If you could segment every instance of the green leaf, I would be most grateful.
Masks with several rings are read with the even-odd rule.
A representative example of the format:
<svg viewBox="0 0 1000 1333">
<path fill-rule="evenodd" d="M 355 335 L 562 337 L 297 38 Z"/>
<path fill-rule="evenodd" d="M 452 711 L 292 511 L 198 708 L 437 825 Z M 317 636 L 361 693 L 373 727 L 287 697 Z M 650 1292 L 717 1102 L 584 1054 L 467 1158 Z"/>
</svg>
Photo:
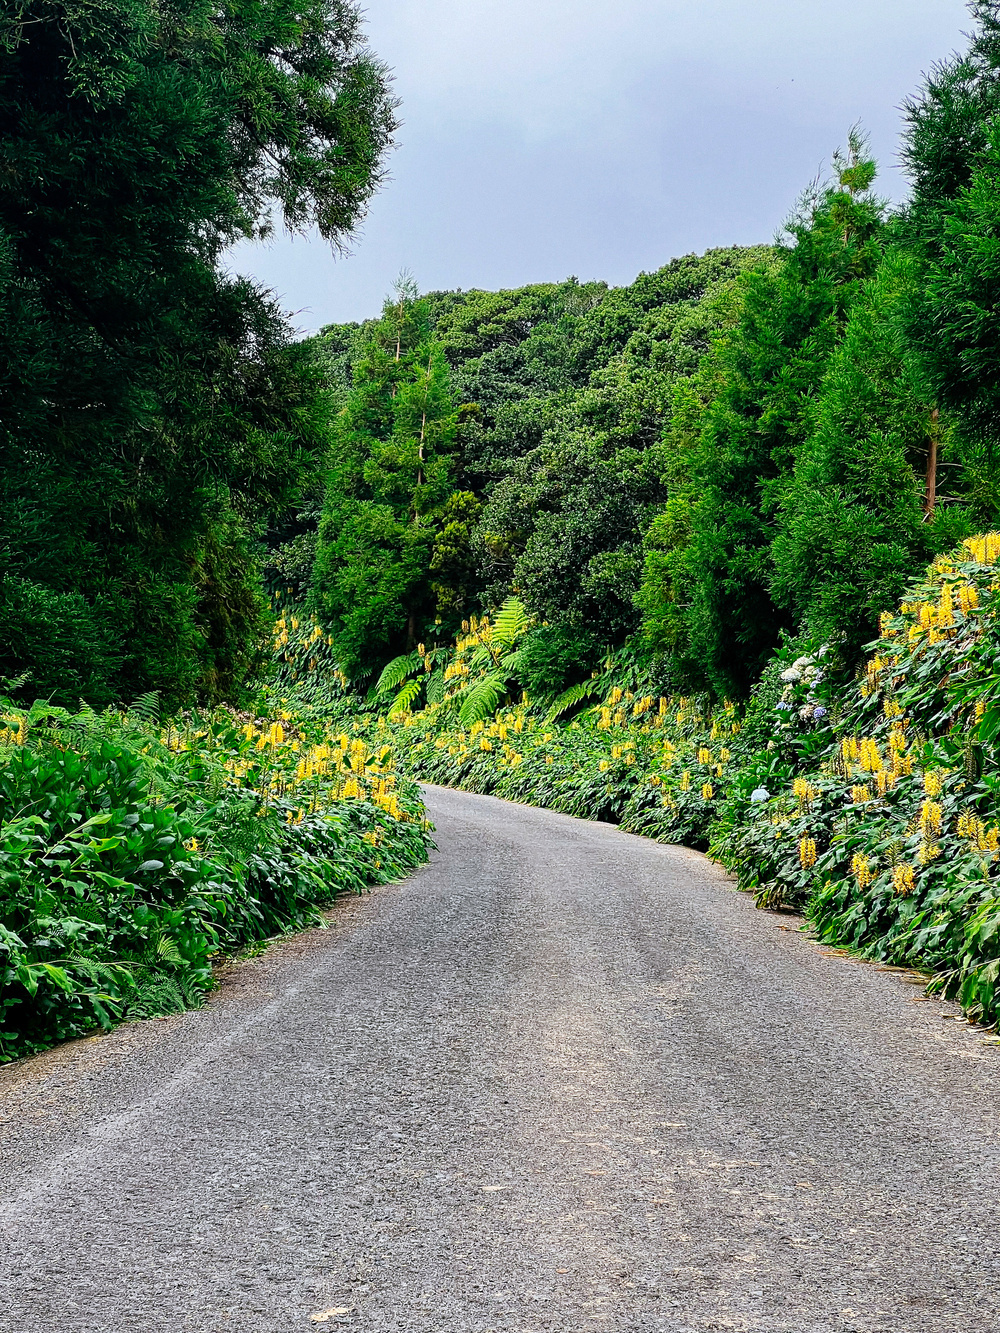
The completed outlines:
<svg viewBox="0 0 1000 1333">
<path fill-rule="evenodd" d="M 495 713 L 506 688 L 506 683 L 503 677 L 495 674 L 486 677 L 469 686 L 462 694 L 459 715 L 460 724 L 465 728 L 480 721 L 484 721 Z"/>
<path fill-rule="evenodd" d="M 421 668 L 424 660 L 414 651 L 413 653 L 397 657 L 387 664 L 381 673 L 373 691 L 373 696 L 377 698 L 385 695 L 397 687 L 410 675 Z"/>
<path fill-rule="evenodd" d="M 420 693 L 423 682 L 419 679 L 408 681 L 399 692 L 389 710 L 390 714 L 411 711 L 412 704 Z"/>
</svg>

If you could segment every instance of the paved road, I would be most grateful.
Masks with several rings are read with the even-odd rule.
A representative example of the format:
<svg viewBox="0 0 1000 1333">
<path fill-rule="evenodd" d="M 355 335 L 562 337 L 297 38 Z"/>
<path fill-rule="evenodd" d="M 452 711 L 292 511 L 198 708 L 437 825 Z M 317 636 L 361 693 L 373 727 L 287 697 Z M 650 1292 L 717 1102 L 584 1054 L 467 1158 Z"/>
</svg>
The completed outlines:
<svg viewBox="0 0 1000 1333">
<path fill-rule="evenodd" d="M 0 1073 L 0 1116 L 5 1118 L 0 1207 L 2 1333 L 40 1330 L 270 1333 L 341 1325 L 358 1333 L 583 1333 L 587 1330 L 994 1333 L 1000 1325 L 998 1165 L 999 1054 L 903 977 L 829 955 L 731 890 L 720 871 L 698 855 L 562 816 L 432 787 L 428 793 L 441 851 L 412 879 L 336 909 L 331 930 L 297 937 L 232 970 L 206 1010 L 66 1047 Z"/>
</svg>

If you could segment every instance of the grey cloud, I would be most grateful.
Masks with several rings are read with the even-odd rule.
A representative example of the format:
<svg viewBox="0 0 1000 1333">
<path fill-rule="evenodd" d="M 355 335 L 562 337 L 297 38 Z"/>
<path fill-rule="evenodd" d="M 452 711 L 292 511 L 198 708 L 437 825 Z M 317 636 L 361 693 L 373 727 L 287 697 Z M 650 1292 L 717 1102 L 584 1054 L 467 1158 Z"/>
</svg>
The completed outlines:
<svg viewBox="0 0 1000 1333">
<path fill-rule="evenodd" d="M 968 16 L 962 0 L 877 0 L 803 4 L 801 0 L 620 0 L 616 5 L 552 0 L 382 0 L 367 11 L 372 46 L 396 71 L 404 125 L 391 165 L 392 180 L 377 199 L 347 258 L 336 259 L 319 239 L 282 238 L 265 247 L 241 246 L 231 255 L 232 266 L 275 289 L 302 329 L 373 314 L 400 268 L 411 268 L 423 289 L 478 286 L 492 288 L 577 275 L 620 283 L 681 253 L 715 245 L 770 240 L 804 188 L 857 119 L 869 130 L 883 168 L 882 191 L 900 199 L 906 186 L 895 165 L 902 99 L 917 88 L 922 72 L 961 43 Z"/>
</svg>

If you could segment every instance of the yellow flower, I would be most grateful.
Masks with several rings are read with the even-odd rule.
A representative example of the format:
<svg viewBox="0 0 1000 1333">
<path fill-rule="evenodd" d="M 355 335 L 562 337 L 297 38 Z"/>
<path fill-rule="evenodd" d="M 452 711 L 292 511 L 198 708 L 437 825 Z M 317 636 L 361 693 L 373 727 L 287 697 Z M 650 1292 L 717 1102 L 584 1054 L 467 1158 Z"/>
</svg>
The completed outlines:
<svg viewBox="0 0 1000 1333">
<path fill-rule="evenodd" d="M 877 789 L 880 795 L 884 796 L 889 789 L 894 785 L 896 778 L 896 772 L 883 770 L 876 774 L 876 781 Z"/>
<path fill-rule="evenodd" d="M 940 833 L 942 812 L 940 804 L 928 799 L 921 805 L 920 820 L 920 827 L 925 837 L 929 840 L 931 836 Z"/>
<path fill-rule="evenodd" d="M 871 884 L 873 878 L 867 856 L 861 853 L 854 853 L 851 864 L 851 870 L 860 888 L 864 889 Z"/>
<path fill-rule="evenodd" d="M 860 765 L 866 771 L 876 773 L 882 769 L 882 759 L 876 741 L 866 737 L 860 741 Z"/>
<path fill-rule="evenodd" d="M 815 865 L 817 857 L 817 850 L 815 840 L 809 837 L 804 837 L 800 840 L 799 847 L 799 857 L 801 866 L 805 869 L 810 868 Z"/>
<path fill-rule="evenodd" d="M 860 784 L 852 786 L 851 791 L 851 798 L 854 803 L 861 803 L 869 801 L 871 797 L 869 786 Z"/>
<path fill-rule="evenodd" d="M 919 855 L 919 860 L 921 865 L 925 865 L 938 856 L 941 851 L 940 845 L 932 843 L 929 840 L 922 843 Z"/>
<path fill-rule="evenodd" d="M 702 785 L 701 794 L 703 800 L 708 801 L 713 798 L 713 788 L 711 784 L 706 783 Z"/>
<path fill-rule="evenodd" d="M 935 797 L 941 794 L 942 787 L 941 776 L 936 770 L 929 770 L 924 773 L 923 782 L 925 793 L 930 797 Z"/>
<path fill-rule="evenodd" d="M 901 896 L 905 896 L 914 890 L 914 871 L 911 866 L 902 864 L 895 867 L 893 873 L 893 884 L 895 892 Z"/>
</svg>

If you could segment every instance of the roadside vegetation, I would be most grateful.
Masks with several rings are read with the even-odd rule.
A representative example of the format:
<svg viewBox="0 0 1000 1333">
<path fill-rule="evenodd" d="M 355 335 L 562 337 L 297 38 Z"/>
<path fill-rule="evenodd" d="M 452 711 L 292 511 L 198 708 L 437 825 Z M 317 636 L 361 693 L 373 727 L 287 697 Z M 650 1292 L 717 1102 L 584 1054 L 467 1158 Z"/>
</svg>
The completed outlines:
<svg viewBox="0 0 1000 1333">
<path fill-rule="evenodd" d="M 508 291 L 424 292 L 404 273 L 377 317 L 298 341 L 270 295 L 225 271 L 224 251 L 281 223 L 344 242 L 382 178 L 397 119 L 388 73 L 366 47 L 358 9 L 340 0 L 253 0 L 224 16 L 137 0 L 63 6 L 24 0 L 0 32 L 0 551 L 0 1055 L 8 1058 L 109 1022 L 200 1002 L 218 958 L 310 921 L 335 893 L 401 875 L 427 854 L 419 778 L 547 806 L 711 852 L 764 907 L 804 911 L 824 940 L 894 964 L 924 968 L 977 1019 L 996 1022 L 1000 640 L 995 613 L 1000 521 L 1000 0 L 974 0 L 968 49 L 935 67 L 905 108 L 906 204 L 887 205 L 863 133 L 853 128 L 772 244 L 682 256 L 620 288 L 572 279 Z"/>
<path fill-rule="evenodd" d="M 387 744 L 375 751 L 356 731 L 337 732 L 323 721 L 295 715 L 268 696 L 263 714 L 225 708 L 191 710 L 160 723 L 154 696 L 123 710 L 70 712 L 44 704 L 21 710 L 8 702 L 0 710 L 0 1057 L 10 1059 L 125 1018 L 151 1017 L 198 1005 L 214 985 L 213 966 L 276 933 L 322 924 L 320 912 L 337 894 L 398 878 L 426 859 L 428 831 L 416 785 L 392 770 Z"/>
<path fill-rule="evenodd" d="M 747 704 L 713 703 L 706 697 L 654 696 L 641 670 L 624 654 L 609 658 L 587 682 L 552 701 L 534 699 L 517 684 L 518 656 L 532 629 L 521 604 L 510 602 L 493 618 L 469 623 L 450 653 L 403 659 L 387 668 L 374 696 L 386 709 L 361 715 L 370 744 L 390 742 L 410 773 L 426 780 L 619 824 L 628 831 L 709 851 L 763 907 L 802 911 L 824 941 L 881 961 L 934 973 L 933 987 L 960 1001 L 974 1018 L 993 1025 L 1000 1016 L 997 982 L 1000 963 L 1000 780 L 996 764 L 1000 714 L 1000 622 L 997 615 L 1000 533 L 969 539 L 910 586 L 898 611 L 882 616 L 881 634 L 855 675 L 828 642 L 789 644 L 774 656 Z M 415 684 L 427 695 L 436 672 L 443 678 L 442 696 L 414 712 Z"/>
</svg>

